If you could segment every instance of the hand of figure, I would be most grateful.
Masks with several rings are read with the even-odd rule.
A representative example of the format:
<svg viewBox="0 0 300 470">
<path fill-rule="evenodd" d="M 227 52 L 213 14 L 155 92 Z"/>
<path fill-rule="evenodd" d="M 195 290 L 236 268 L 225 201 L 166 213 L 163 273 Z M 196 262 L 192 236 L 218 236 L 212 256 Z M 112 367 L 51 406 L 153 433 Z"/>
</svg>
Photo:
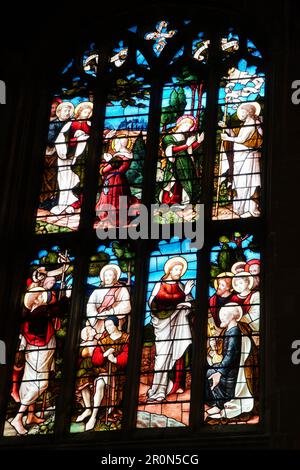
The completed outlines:
<svg viewBox="0 0 300 470">
<path fill-rule="evenodd" d="M 85 135 L 84 131 L 83 131 L 79 129 L 75 131 L 74 136 L 76 138 L 77 138 L 83 135 L 84 133 Z"/>
<path fill-rule="evenodd" d="M 67 298 L 70 298 L 72 293 L 72 289 L 70 288 L 71 289 L 66 289 L 65 294 Z"/>
<path fill-rule="evenodd" d="M 109 162 L 112 158 L 112 154 L 111 154 L 107 152 L 106 151 L 103 155 L 103 159 L 105 162 Z"/>
<path fill-rule="evenodd" d="M 229 137 L 227 133 L 221 133 L 221 139 L 224 141 L 228 141 L 229 139 Z"/>
<path fill-rule="evenodd" d="M 176 309 L 180 309 L 178 310 L 182 309 L 191 308 L 191 303 L 189 302 L 182 302 L 178 304 L 177 303 Z"/>
<path fill-rule="evenodd" d="M 97 318 L 101 318 L 109 316 L 109 313 L 106 311 L 101 311 L 103 312 L 98 312 L 97 314 Z"/>
<path fill-rule="evenodd" d="M 113 348 L 109 348 L 103 355 L 104 357 L 108 357 L 110 355 L 114 353 L 114 349 Z"/>
<path fill-rule="evenodd" d="M 112 137 L 116 134 L 116 130 L 110 130 L 105 136 L 106 139 L 108 139 Z"/>
<path fill-rule="evenodd" d="M 213 374 L 210 377 L 211 380 L 212 378 L 213 383 L 211 387 L 211 391 L 212 390 L 219 384 L 221 377 L 221 373 L 219 372 L 217 372 Z"/>
<path fill-rule="evenodd" d="M 219 127 L 225 128 L 226 127 L 226 123 L 223 121 L 219 121 L 218 124 Z"/>
<path fill-rule="evenodd" d="M 185 283 L 184 292 L 187 296 L 190 293 L 193 288 L 195 284 L 194 280 L 188 280 L 186 284 Z"/>
<path fill-rule="evenodd" d="M 196 136 L 194 135 L 190 136 L 189 136 L 186 141 L 186 145 L 189 146 L 191 146 L 196 140 Z"/>
<path fill-rule="evenodd" d="M 115 364 L 117 361 L 116 357 L 112 354 L 111 353 L 108 357 L 108 360 L 113 363 Z"/>
</svg>

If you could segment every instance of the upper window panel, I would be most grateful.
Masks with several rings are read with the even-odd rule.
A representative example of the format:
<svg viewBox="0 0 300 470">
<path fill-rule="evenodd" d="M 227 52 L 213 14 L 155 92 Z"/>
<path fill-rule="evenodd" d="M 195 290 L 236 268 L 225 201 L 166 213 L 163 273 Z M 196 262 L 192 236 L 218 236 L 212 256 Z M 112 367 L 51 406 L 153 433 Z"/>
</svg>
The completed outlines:
<svg viewBox="0 0 300 470">
<path fill-rule="evenodd" d="M 167 205 L 167 210 L 158 210 L 154 215 L 157 223 L 172 223 L 197 220 L 198 214 L 195 205 L 205 201 L 213 188 L 212 219 L 217 220 L 259 217 L 262 211 L 261 202 L 262 183 L 261 174 L 265 80 L 260 52 L 252 40 L 232 28 L 220 33 L 216 39 L 190 21 L 172 23 L 163 18 L 155 24 L 130 28 L 117 38 L 106 54 L 94 42 L 66 65 L 61 74 L 61 85 L 53 97 L 45 152 L 43 177 L 36 220 L 36 233 L 41 234 L 76 231 L 79 227 L 85 188 L 91 184 L 86 180 L 86 166 L 95 161 L 95 151 L 98 164 L 93 170 L 99 175 L 95 204 L 94 229 L 127 226 L 141 213 L 141 205 L 144 201 L 144 175 L 146 158 L 150 159 L 154 173 L 146 175 L 152 179 L 151 203 Z M 215 160 L 209 163 L 207 154 L 212 153 L 207 143 L 208 134 L 216 132 Z M 93 106 L 99 107 L 96 96 L 107 104 L 92 125 Z M 218 100 L 207 94 L 211 80 L 215 80 L 219 90 Z M 157 127 L 157 142 L 150 142 L 148 138 L 148 127 L 152 129 L 155 122 Z M 206 111 L 217 110 L 216 123 L 207 122 Z M 126 218 L 120 222 L 121 197 L 125 206 Z M 163 66 L 161 76 L 156 75 L 158 63 Z M 209 179 L 209 169 L 214 165 L 214 177 Z M 99 71 L 100 63 L 103 71 L 106 66 L 107 75 Z M 100 81 L 96 80 L 98 72 Z"/>
<path fill-rule="evenodd" d="M 218 219 L 230 219 L 254 217 L 259 217 L 261 213 L 261 153 L 263 141 L 263 126 L 264 92 L 265 79 L 263 73 L 258 72 L 257 67 L 248 64 L 246 60 L 242 59 L 238 63 L 236 67 L 231 67 L 221 81 L 219 91 L 218 114 L 219 119 L 216 140 L 216 153 L 214 179 L 214 209 L 213 218 Z"/>
<path fill-rule="evenodd" d="M 206 97 L 205 84 L 201 75 L 192 71 L 188 67 L 184 67 L 164 86 L 162 98 L 160 152 L 157 165 L 156 184 L 156 203 L 170 205 L 170 211 L 164 213 L 160 221 L 169 223 L 179 221 L 182 216 L 189 221 L 193 219 L 193 210 L 183 212 L 187 205 L 193 205 L 200 202 L 202 189 L 203 139 L 204 141 L 203 122 L 205 113 Z"/>
<path fill-rule="evenodd" d="M 53 98 L 49 119 L 48 134 L 45 152 L 43 177 L 36 220 L 36 233 L 43 234 L 62 232 L 69 232 L 77 230 L 79 224 L 85 176 L 85 167 L 88 151 L 91 128 L 91 119 L 93 112 L 93 81 L 97 70 L 98 56 L 92 44 L 87 52 L 68 64 L 61 73 L 62 83 L 60 88 Z"/>
</svg>

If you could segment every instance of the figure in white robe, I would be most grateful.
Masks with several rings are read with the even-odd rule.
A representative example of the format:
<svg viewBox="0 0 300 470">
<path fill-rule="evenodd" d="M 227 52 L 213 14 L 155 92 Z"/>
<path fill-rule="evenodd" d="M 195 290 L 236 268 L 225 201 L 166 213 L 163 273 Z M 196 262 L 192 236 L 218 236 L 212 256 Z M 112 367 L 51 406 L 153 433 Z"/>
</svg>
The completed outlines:
<svg viewBox="0 0 300 470">
<path fill-rule="evenodd" d="M 233 164 L 232 189 L 235 193 L 233 200 L 233 212 L 241 217 L 256 217 L 260 215 L 259 207 L 255 196 L 261 185 L 260 166 L 260 160 L 262 140 L 262 135 L 261 122 L 259 118 L 260 106 L 257 102 L 240 104 L 237 113 L 239 119 L 244 123 L 236 135 L 233 129 L 228 129 L 220 135 L 223 141 L 233 142 Z M 219 185 L 225 178 L 225 174 L 229 171 L 230 167 L 226 152 L 222 152 L 220 157 L 221 159 L 220 163 L 221 164 Z M 225 128 L 226 123 L 220 122 L 219 125 Z"/>
<path fill-rule="evenodd" d="M 65 124 L 61 130 L 55 142 L 55 146 L 58 158 L 57 163 L 58 168 L 57 177 L 59 192 L 58 204 L 50 210 L 51 213 L 57 215 L 65 211 L 70 214 L 74 213 L 74 209 L 73 205 L 79 201 L 78 197 L 73 193 L 72 189 L 79 184 L 80 180 L 79 176 L 73 171 L 72 166 L 74 166 L 78 157 L 83 153 L 86 147 L 90 132 L 91 122 L 87 120 L 92 114 L 93 104 L 90 102 L 82 102 L 76 107 L 75 112 L 76 121 L 71 121 Z"/>
<path fill-rule="evenodd" d="M 185 285 L 179 281 L 187 269 L 187 263 L 185 259 L 181 257 L 173 257 L 168 260 L 164 268 L 165 274 L 160 282 L 156 283 L 150 297 L 149 302 L 151 309 L 151 322 L 154 328 L 155 340 L 155 354 L 154 373 L 152 385 L 147 393 L 148 401 L 163 401 L 170 393 L 183 393 L 185 389 L 185 376 L 184 355 L 188 347 L 192 342 L 191 330 L 188 318 L 191 310 L 191 291 L 194 285 L 194 281 L 189 280 Z M 175 377 L 172 381 L 170 377 L 170 373 L 175 366 Z"/>
<path fill-rule="evenodd" d="M 131 307 L 130 294 L 128 288 L 123 283 L 119 282 L 121 271 L 118 265 L 114 264 L 108 264 L 102 268 L 100 272 L 101 288 L 95 289 L 88 300 L 87 309 L 87 326 L 90 325 L 95 329 L 97 334 L 102 334 L 104 330 L 104 321 L 108 316 L 115 315 L 119 320 L 119 328 L 121 331 L 127 320 L 127 331 L 129 331 L 129 314 L 131 311 Z"/>
</svg>

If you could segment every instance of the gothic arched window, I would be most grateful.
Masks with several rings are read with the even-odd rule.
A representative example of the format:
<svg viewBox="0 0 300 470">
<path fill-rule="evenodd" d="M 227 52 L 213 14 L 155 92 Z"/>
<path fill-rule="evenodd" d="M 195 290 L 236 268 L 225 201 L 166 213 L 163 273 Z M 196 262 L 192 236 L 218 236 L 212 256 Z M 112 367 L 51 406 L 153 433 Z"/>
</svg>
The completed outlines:
<svg viewBox="0 0 300 470">
<path fill-rule="evenodd" d="M 260 256 L 262 216 L 262 161 L 264 91 L 265 81 L 262 55 L 251 40 L 239 29 L 200 29 L 198 20 L 169 21 L 158 18 L 157 22 L 130 27 L 103 44 L 91 43 L 62 68 L 59 87 L 53 95 L 47 141 L 45 145 L 43 177 L 36 217 L 33 252 L 20 304 L 21 317 L 16 336 L 16 354 L 12 366 L 3 436 L 64 433 L 75 438 L 77 433 L 92 431 L 131 430 L 138 428 L 192 427 L 198 431 L 210 425 L 244 424 L 255 425 L 261 420 L 258 359 L 260 324 Z M 197 240 L 204 228 L 204 243 Z"/>
</svg>

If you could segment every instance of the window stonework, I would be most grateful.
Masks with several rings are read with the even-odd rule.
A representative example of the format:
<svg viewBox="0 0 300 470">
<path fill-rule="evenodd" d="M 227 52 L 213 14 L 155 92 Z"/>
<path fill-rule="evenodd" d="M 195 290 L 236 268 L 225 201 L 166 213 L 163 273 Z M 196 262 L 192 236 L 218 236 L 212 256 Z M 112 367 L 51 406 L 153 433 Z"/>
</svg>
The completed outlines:
<svg viewBox="0 0 300 470">
<path fill-rule="evenodd" d="M 92 42 L 62 68 L 57 89 L 53 94 L 47 136 L 44 147 L 44 164 L 33 238 L 37 250 L 30 261 L 28 273 L 24 279 L 16 346 L 7 392 L 8 399 L 2 424 L 2 436 L 63 435 L 73 439 L 89 431 L 103 431 L 89 436 L 105 436 L 107 431 L 135 431 L 143 434 L 145 428 L 213 429 L 242 424 L 249 430 L 262 421 L 259 358 L 260 336 L 260 271 L 262 250 L 263 194 L 262 163 L 265 80 L 263 56 L 252 41 L 237 29 L 206 30 L 194 20 L 174 21 L 158 18 L 156 22 L 129 27 L 105 43 Z M 192 248 L 190 239 L 172 234 L 165 240 L 121 239 L 119 230 L 137 222 L 143 207 L 150 209 L 151 204 L 169 206 L 154 213 L 153 218 L 160 228 L 180 222 L 199 223 L 198 204 L 204 204 L 205 239 L 203 249 Z M 115 238 L 99 240 L 99 232 L 115 229 Z"/>
</svg>

